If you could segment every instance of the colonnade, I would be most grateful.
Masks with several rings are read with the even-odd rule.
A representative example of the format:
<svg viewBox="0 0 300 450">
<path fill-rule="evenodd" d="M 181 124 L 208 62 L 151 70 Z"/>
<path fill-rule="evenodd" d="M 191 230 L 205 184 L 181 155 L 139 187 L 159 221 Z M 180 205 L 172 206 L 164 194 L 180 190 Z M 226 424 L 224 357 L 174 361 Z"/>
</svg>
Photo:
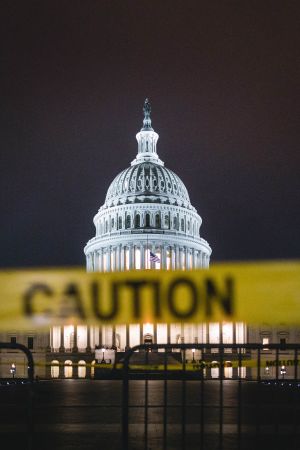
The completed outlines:
<svg viewBox="0 0 300 450">
<path fill-rule="evenodd" d="M 247 341 L 246 330 L 246 325 L 241 322 L 236 323 L 228 322 L 223 323 L 181 324 L 152 324 L 148 323 L 144 324 L 92 326 L 80 326 L 72 325 L 52 327 L 50 331 L 50 342 L 52 352 L 57 352 L 61 353 L 66 352 L 78 353 L 83 352 L 89 353 L 94 351 L 95 347 L 99 347 L 114 348 L 119 351 L 124 351 L 126 348 L 145 343 L 169 343 L 173 344 L 184 343 L 205 343 L 216 344 L 223 343 L 227 344 L 234 343 L 244 343 Z"/>
<path fill-rule="evenodd" d="M 185 246 L 158 245 L 154 243 L 148 243 L 132 244 L 128 243 L 127 245 L 122 244 L 106 246 L 89 253 L 87 256 L 87 270 L 104 272 L 129 270 L 136 269 L 148 269 L 187 270 L 199 268 L 207 268 L 209 265 L 209 255 L 199 250 Z M 159 257 L 160 263 L 150 262 L 150 251 Z"/>
</svg>

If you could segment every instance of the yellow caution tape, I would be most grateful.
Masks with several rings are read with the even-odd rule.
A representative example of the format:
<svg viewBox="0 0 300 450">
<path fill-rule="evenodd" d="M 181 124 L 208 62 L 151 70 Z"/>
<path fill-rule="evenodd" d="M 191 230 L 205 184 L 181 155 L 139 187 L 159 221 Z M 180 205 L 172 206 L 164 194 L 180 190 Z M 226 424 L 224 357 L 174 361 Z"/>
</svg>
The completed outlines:
<svg viewBox="0 0 300 450">
<path fill-rule="evenodd" d="M 19 329 L 46 328 L 51 325 L 88 323 L 94 324 L 165 323 L 191 322 L 196 323 L 211 321 L 241 321 L 254 324 L 264 322 L 273 323 L 300 324 L 300 262 L 271 262 L 269 263 L 251 263 L 217 264 L 208 270 L 180 271 L 158 271 L 153 270 L 105 273 L 86 273 L 84 269 L 67 269 L 4 271 L 0 273 L 0 330 Z"/>
<path fill-rule="evenodd" d="M 202 360 L 193 362 L 190 361 L 185 364 L 181 363 L 173 364 L 148 364 L 128 364 L 129 370 L 140 371 L 146 370 L 149 371 L 162 371 L 166 370 L 171 371 L 200 371 L 205 369 L 218 368 L 220 367 L 220 362 L 216 361 L 207 361 Z M 123 363 L 112 364 L 104 363 L 88 363 L 84 364 L 79 362 L 72 362 L 72 366 L 68 363 L 62 362 L 52 363 L 54 362 L 45 362 L 35 361 L 35 367 L 71 367 L 96 368 L 105 371 L 118 370 L 122 370 L 124 367 Z M 294 367 L 295 365 L 300 366 L 300 360 L 291 359 L 281 360 L 272 360 L 262 360 L 260 366 L 262 369 L 274 367 L 278 366 L 279 368 L 283 365 L 287 367 Z M 222 363 L 222 367 L 228 367 L 236 368 L 241 367 L 258 368 L 258 364 L 256 359 L 241 360 L 241 364 L 236 360 L 225 361 Z M 10 366 L 10 361 L 0 361 L 0 366 Z M 24 361 L 15 364 L 25 366 L 28 364 Z"/>
</svg>

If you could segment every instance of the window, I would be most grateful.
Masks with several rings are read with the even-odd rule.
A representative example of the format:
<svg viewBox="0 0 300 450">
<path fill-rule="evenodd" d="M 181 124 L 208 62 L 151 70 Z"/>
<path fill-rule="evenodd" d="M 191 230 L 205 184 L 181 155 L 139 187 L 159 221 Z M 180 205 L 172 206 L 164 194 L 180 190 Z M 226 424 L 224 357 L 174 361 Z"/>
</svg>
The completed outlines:
<svg viewBox="0 0 300 450">
<path fill-rule="evenodd" d="M 115 224 L 114 219 L 115 218 L 112 218 L 111 223 L 111 227 L 113 230 L 114 227 L 114 222 Z"/>
<path fill-rule="evenodd" d="M 270 341 L 269 338 L 270 337 L 263 337 L 262 339 L 262 343 L 264 346 L 268 345 Z M 269 350 L 266 346 L 263 350 L 265 351 Z"/>
<path fill-rule="evenodd" d="M 122 229 L 122 217 L 119 217 L 118 222 L 118 228 L 121 229 Z"/>
<path fill-rule="evenodd" d="M 29 350 L 32 350 L 33 348 L 33 337 L 28 337 L 27 340 L 27 346 Z"/>
<path fill-rule="evenodd" d="M 54 378 L 58 378 L 59 376 L 59 361 L 57 360 L 53 360 L 51 363 L 51 377 Z"/>
<path fill-rule="evenodd" d="M 181 219 L 181 231 L 184 231 L 184 219 Z"/>
<path fill-rule="evenodd" d="M 146 227 L 150 227 L 150 214 L 147 213 L 145 219 L 145 225 Z"/>
<path fill-rule="evenodd" d="M 156 228 L 160 228 L 161 227 L 161 223 L 160 216 L 159 214 L 156 214 L 155 219 L 155 224 Z"/>
<path fill-rule="evenodd" d="M 135 228 L 140 228 L 140 216 L 138 213 L 135 217 Z"/>
<path fill-rule="evenodd" d="M 286 338 L 280 338 L 280 345 L 286 345 Z"/>
<path fill-rule="evenodd" d="M 128 214 L 126 217 L 126 227 L 127 229 L 131 227 L 131 218 Z"/>
<path fill-rule="evenodd" d="M 13 344 L 14 344 L 18 341 L 17 340 L 15 336 L 13 336 L 10 338 L 10 342 Z"/>
<path fill-rule="evenodd" d="M 177 227 L 177 217 L 174 217 L 173 222 L 173 227 L 176 231 Z"/>
<path fill-rule="evenodd" d="M 169 228 L 169 217 L 167 214 L 165 217 L 165 227 L 168 228 Z"/>
</svg>

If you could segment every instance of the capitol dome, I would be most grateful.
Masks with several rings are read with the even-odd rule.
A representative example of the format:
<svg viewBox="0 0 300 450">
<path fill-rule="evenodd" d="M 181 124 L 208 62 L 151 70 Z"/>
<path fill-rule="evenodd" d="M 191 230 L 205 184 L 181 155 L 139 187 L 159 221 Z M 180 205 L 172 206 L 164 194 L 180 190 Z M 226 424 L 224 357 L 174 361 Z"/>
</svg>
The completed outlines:
<svg viewBox="0 0 300 450">
<path fill-rule="evenodd" d="M 157 142 L 159 137 L 152 127 L 150 115 L 151 110 L 149 101 L 145 100 L 143 111 L 144 113 L 143 126 L 136 136 L 138 144 L 138 152 L 130 167 L 124 170 L 116 176 L 108 189 L 104 204 L 100 208 L 94 219 L 96 234 L 87 244 L 84 250 L 87 261 L 87 271 L 105 271 L 155 268 L 168 269 L 189 269 L 201 267 L 208 267 L 211 250 L 210 246 L 200 235 L 200 229 L 202 221 L 196 210 L 191 204 L 187 190 L 181 179 L 172 171 L 166 168 L 157 153 Z M 149 258 L 150 252 L 158 257 L 155 262 Z"/>
<path fill-rule="evenodd" d="M 191 208 L 189 197 L 186 187 L 178 176 L 172 171 L 166 168 L 162 165 L 151 162 L 140 162 L 122 171 L 114 180 L 111 184 L 106 195 L 105 204 L 108 206 L 129 203 L 136 201 L 151 203 L 157 203 L 172 204 Z"/>
</svg>

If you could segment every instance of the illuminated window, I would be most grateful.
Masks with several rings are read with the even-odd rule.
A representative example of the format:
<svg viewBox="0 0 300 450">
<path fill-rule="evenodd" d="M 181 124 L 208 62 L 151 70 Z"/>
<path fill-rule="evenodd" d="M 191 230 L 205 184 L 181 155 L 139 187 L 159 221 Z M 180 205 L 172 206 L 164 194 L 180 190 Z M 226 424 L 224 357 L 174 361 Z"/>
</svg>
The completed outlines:
<svg viewBox="0 0 300 450">
<path fill-rule="evenodd" d="M 231 361 L 225 361 L 224 372 L 224 378 L 232 378 L 233 374 L 232 364 Z"/>
<path fill-rule="evenodd" d="M 58 360 L 54 360 L 52 361 L 51 362 L 51 378 L 58 378 L 59 376 L 59 362 Z"/>
<path fill-rule="evenodd" d="M 212 361 L 211 366 L 211 378 L 219 378 L 219 365 L 217 361 Z"/>
<path fill-rule="evenodd" d="M 73 372 L 72 361 L 70 360 L 66 360 L 64 366 L 64 374 L 65 378 L 72 378 L 73 374 Z"/>
<path fill-rule="evenodd" d="M 269 337 L 263 337 L 262 340 L 262 344 L 265 346 L 269 344 Z M 264 348 L 264 350 L 268 350 L 268 348 Z"/>
<path fill-rule="evenodd" d="M 80 360 L 78 363 L 78 378 L 85 378 L 86 376 L 86 362 L 84 360 Z"/>
</svg>

